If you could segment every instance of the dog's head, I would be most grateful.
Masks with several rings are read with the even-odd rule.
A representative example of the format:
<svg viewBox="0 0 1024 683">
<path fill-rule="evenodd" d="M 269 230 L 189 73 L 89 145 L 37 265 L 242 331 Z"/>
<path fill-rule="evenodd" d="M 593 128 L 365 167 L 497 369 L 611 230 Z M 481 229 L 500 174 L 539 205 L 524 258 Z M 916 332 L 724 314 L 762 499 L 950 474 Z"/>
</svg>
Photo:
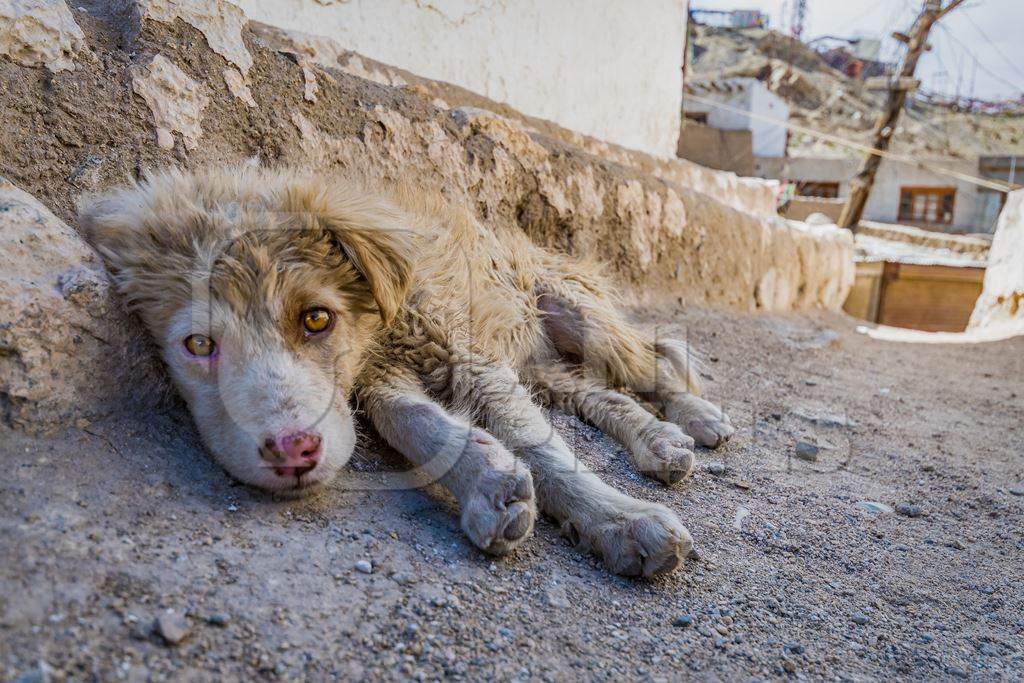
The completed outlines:
<svg viewBox="0 0 1024 683">
<path fill-rule="evenodd" d="M 355 429 L 347 400 L 377 330 L 398 315 L 411 279 L 410 240 L 404 216 L 386 201 L 339 179 L 330 181 L 292 172 L 230 167 L 196 173 L 168 171 L 93 201 L 82 213 L 85 232 L 104 257 L 121 292 L 150 330 L 210 452 L 231 475 L 246 483 L 277 492 L 300 492 L 330 480 L 349 459 L 355 444 Z"/>
</svg>

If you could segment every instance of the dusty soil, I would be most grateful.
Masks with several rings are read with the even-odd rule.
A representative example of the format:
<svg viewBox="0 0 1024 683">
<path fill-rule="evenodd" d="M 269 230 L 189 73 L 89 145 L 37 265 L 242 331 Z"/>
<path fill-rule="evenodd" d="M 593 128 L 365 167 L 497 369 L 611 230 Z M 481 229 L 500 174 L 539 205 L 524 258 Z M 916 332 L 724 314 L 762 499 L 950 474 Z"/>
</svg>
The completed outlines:
<svg viewBox="0 0 1024 683">
<path fill-rule="evenodd" d="M 0 444 L 6 475 L 0 482 L 0 678 L 50 671 L 73 680 L 368 679 L 675 679 L 824 678 L 1016 679 L 1024 675 L 1022 599 L 1024 498 L 1021 424 L 1024 420 L 1024 338 L 986 345 L 893 345 L 856 334 L 854 321 L 840 316 L 755 317 L 692 309 L 661 315 L 658 321 L 681 327 L 710 356 L 711 397 L 725 404 L 740 432 L 723 452 L 702 454 L 694 478 L 671 490 L 635 475 L 615 442 L 571 418 L 552 416 L 585 462 L 632 495 L 663 502 L 679 512 L 695 537 L 704 558 L 655 583 L 621 579 L 572 549 L 548 522 L 539 523 L 534 539 L 509 558 L 495 560 L 475 550 L 459 531 L 452 501 L 437 490 L 348 491 L 352 477 L 401 466 L 368 437 L 349 474 L 315 500 L 277 501 L 233 483 L 204 455 L 185 411 L 118 415 L 43 440 L 3 432 Z M 186 635 L 176 646 L 152 631 L 152 622 L 168 608 L 185 617 Z M 799 439 L 822 446 L 816 463 L 793 456 Z M 882 503 L 902 511 L 869 512 L 858 501 Z M 361 559 L 373 565 L 370 574 L 355 569 Z"/>
</svg>

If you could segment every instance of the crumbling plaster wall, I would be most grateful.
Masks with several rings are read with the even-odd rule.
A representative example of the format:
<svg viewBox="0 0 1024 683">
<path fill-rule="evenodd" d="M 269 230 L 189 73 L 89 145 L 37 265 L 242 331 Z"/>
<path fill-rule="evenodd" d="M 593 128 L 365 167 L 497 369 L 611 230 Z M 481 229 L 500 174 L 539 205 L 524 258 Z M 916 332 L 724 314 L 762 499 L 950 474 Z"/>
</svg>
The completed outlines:
<svg viewBox="0 0 1024 683">
<path fill-rule="evenodd" d="M 93 3 L 73 11 L 85 43 L 71 67 L 51 73 L 43 62 L 31 66 L 0 56 L 0 129 L 6 131 L 0 171 L 10 182 L 0 194 L 0 234 L 6 259 L 0 266 L 4 287 L 0 314 L 0 418 L 20 427 L 68 424 L 66 419 L 133 404 L 135 391 L 151 397 L 152 380 L 165 387 L 137 327 L 121 309 L 93 252 L 74 229 L 75 205 L 84 196 L 137 179 L 147 170 L 174 164 L 185 168 L 249 160 L 329 168 L 354 167 L 385 177 L 410 177 L 473 208 L 485 224 L 525 230 L 535 242 L 603 263 L 608 276 L 633 300 L 656 305 L 680 302 L 727 306 L 744 310 L 839 309 L 853 281 L 853 245 L 848 233 L 829 226 L 810 226 L 736 208 L 763 198 L 764 185 L 743 185 L 731 174 L 715 173 L 686 162 L 666 162 L 582 137 L 578 147 L 567 136 L 542 134 L 513 113 L 506 117 L 478 106 L 450 106 L 422 83 L 382 84 L 395 74 L 356 75 L 351 53 L 337 68 L 323 68 L 308 57 L 318 49 L 345 51 L 298 38 L 283 46 L 255 34 L 224 1 L 128 0 L 118 3 Z M 730 192 L 746 187 L 751 191 L 738 205 Z M 376 69 L 367 59 L 362 70 Z"/>
<path fill-rule="evenodd" d="M 982 293 L 975 306 L 968 329 L 989 328 L 1010 328 L 1024 335 L 1024 190 L 1018 190 L 1009 194 L 1000 216 L 989 254 L 989 264 L 986 270 Z"/>
<path fill-rule="evenodd" d="M 560 0 L 554 3 L 547 0 L 352 0 L 332 3 L 321 0 L 237 0 L 252 20 L 329 37 L 349 49 L 429 78 L 451 82 L 523 111 L 597 138 L 656 155 L 671 156 L 676 150 L 682 82 L 681 75 L 686 14 L 683 0 Z"/>
</svg>

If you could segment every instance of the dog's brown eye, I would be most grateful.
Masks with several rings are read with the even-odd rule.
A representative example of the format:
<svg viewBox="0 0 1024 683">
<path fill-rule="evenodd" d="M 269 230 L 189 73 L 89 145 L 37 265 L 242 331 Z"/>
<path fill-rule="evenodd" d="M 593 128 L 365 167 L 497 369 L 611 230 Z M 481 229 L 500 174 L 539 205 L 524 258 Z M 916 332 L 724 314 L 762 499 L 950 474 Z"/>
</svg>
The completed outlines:
<svg viewBox="0 0 1024 683">
<path fill-rule="evenodd" d="M 198 334 L 194 334 L 189 336 L 184 340 L 184 344 L 189 353 L 198 357 L 209 357 L 213 352 L 216 346 L 214 341 L 205 335 Z"/>
<path fill-rule="evenodd" d="M 310 334 L 316 334 L 324 331 L 330 326 L 332 319 L 331 311 L 321 308 L 309 310 L 303 314 L 303 326 L 306 332 Z"/>
</svg>

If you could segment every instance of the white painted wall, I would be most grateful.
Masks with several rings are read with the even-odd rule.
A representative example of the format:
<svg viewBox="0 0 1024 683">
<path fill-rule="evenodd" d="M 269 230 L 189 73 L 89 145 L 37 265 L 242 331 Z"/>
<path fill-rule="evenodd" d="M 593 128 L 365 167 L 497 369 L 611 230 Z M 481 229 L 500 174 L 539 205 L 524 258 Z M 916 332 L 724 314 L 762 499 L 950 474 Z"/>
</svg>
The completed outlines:
<svg viewBox="0 0 1024 683">
<path fill-rule="evenodd" d="M 720 88 L 697 86 L 694 91 L 700 98 L 725 104 L 729 109 L 705 102 L 699 102 L 684 94 L 684 108 L 686 112 L 707 113 L 709 126 L 727 130 L 751 130 L 753 151 L 755 156 L 768 157 L 781 157 L 786 154 L 786 126 L 772 121 L 787 121 L 789 117 L 789 108 L 785 101 L 773 93 L 759 80 L 752 78 L 732 78 L 719 81 Z"/>
<path fill-rule="evenodd" d="M 253 20 L 335 39 L 346 48 L 428 78 L 450 82 L 509 105 L 526 114 L 549 120 L 586 135 L 661 156 L 674 157 L 678 139 L 685 15 L 685 0 L 414 0 L 234 0 Z"/>
<path fill-rule="evenodd" d="M 995 228 L 985 217 L 984 205 L 974 184 L 952 178 L 934 171 L 884 159 L 881 163 L 863 217 L 868 220 L 891 223 L 897 222 L 901 187 L 908 186 L 956 187 L 952 229 L 965 232 L 990 232 Z M 847 157 L 791 157 L 787 158 L 755 158 L 755 176 L 781 180 L 839 182 L 839 194 L 842 199 L 849 195 L 850 181 L 859 166 L 860 160 Z M 978 160 L 921 159 L 924 163 L 978 176 Z"/>
</svg>

